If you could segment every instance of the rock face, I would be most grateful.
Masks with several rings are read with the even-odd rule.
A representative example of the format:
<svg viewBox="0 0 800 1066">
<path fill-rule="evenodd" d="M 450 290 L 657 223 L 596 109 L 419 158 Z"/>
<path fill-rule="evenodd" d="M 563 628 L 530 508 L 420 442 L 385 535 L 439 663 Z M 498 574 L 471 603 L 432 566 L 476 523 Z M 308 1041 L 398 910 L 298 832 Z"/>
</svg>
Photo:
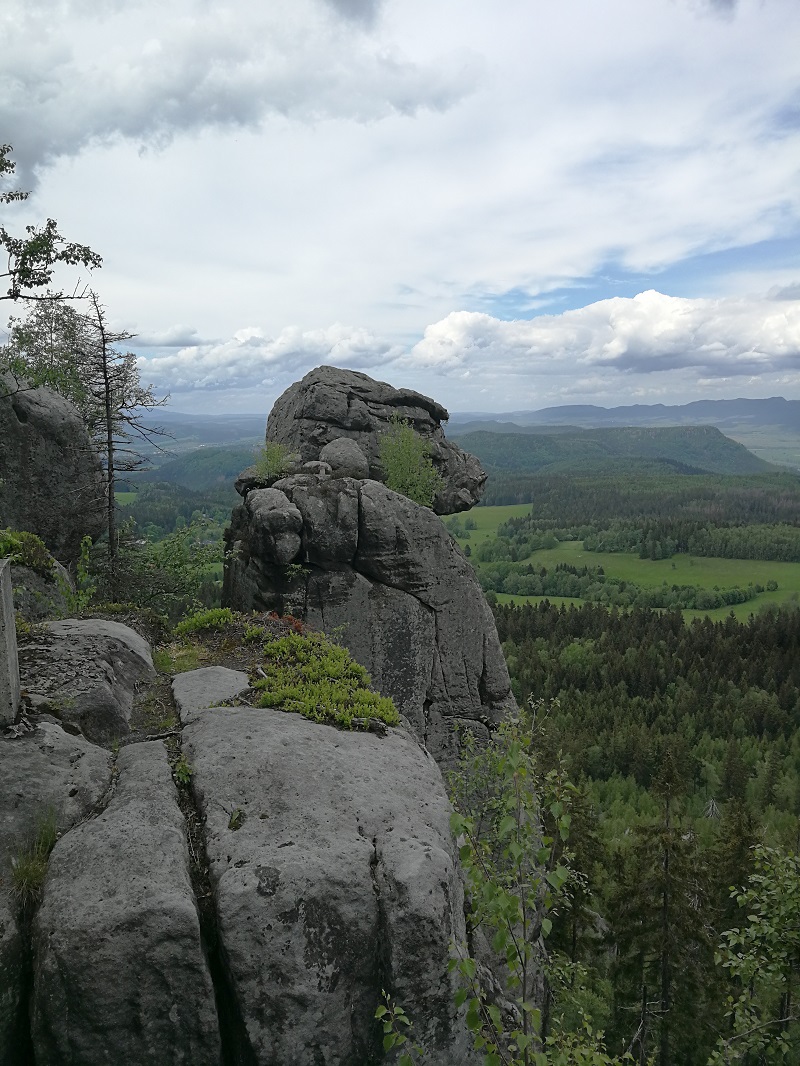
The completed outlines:
<svg viewBox="0 0 800 1066">
<path fill-rule="evenodd" d="M 415 1016 L 415 1038 L 426 1045 L 436 1066 L 466 1066 L 477 1061 L 453 1004 L 454 985 L 447 969 L 450 942 L 464 943 L 463 892 L 448 823 L 450 809 L 436 764 L 404 730 L 390 730 L 388 736 L 342 731 L 276 710 L 228 706 L 199 713 L 184 729 L 184 747 L 195 770 L 193 781 L 206 827 L 208 856 L 228 979 L 246 1027 L 246 1051 L 259 1066 L 366 1066 L 383 1061 L 380 1032 L 373 1018 L 384 987 Z"/>
<path fill-rule="evenodd" d="M 432 462 L 444 480 L 444 486 L 435 499 L 433 509 L 440 515 L 468 509 L 480 499 L 487 476 L 478 460 L 445 438 L 441 425 L 449 417 L 446 409 L 430 398 L 409 389 L 398 389 L 357 372 L 321 365 L 282 394 L 275 403 L 267 423 L 267 440 L 280 443 L 299 456 L 301 463 L 320 460 L 330 464 L 335 474 L 382 480 L 379 452 L 379 438 L 390 427 L 392 417 L 407 420 L 418 434 L 430 444 Z M 355 451 L 345 440 L 353 441 L 361 453 L 361 461 Z"/>
<path fill-rule="evenodd" d="M 129 733 L 129 723 L 137 687 L 155 676 L 149 645 L 139 634 L 121 623 L 98 619 L 67 619 L 48 623 L 43 634 L 22 646 L 19 653 L 21 686 L 27 691 L 28 702 L 38 709 L 54 714 L 63 722 L 72 724 L 94 743 L 108 745 Z"/>
<path fill-rule="evenodd" d="M 177 676 L 173 685 L 182 725 L 182 756 L 192 783 L 177 790 L 162 739 L 124 744 L 117 757 L 39 714 L 7 731 L 0 745 L 0 1066 L 100 1066 L 123 1062 L 130 1066 L 377 1066 L 396 1058 L 383 1052 L 381 1025 L 373 1018 L 384 988 L 414 1016 L 415 1034 L 437 1066 L 478 1066 L 448 967 L 451 942 L 465 949 L 463 889 L 442 778 L 435 762 L 406 729 L 387 729 L 386 735 L 343 731 L 274 709 L 213 705 L 249 690 L 248 674 L 215 666 Z M 39 912 L 23 911 L 13 893 L 12 863 L 51 810 L 61 833 L 50 857 Z M 115 634 L 130 650 L 138 637 Z"/>
<path fill-rule="evenodd" d="M 227 539 L 229 554 L 225 569 L 224 602 L 237 609 L 291 611 L 317 628 L 333 634 L 368 671 L 377 690 L 390 697 L 437 760 L 449 761 L 456 752 L 455 728 L 466 723 L 476 731 L 496 723 L 515 707 L 494 621 L 473 570 L 439 520 L 429 509 L 419 506 L 376 481 L 298 474 L 277 481 L 270 489 L 252 489 L 234 513 Z"/>
<path fill-rule="evenodd" d="M 56 393 L 46 388 L 22 389 L 7 375 L 0 375 L 0 528 L 9 527 L 36 533 L 59 560 L 65 563 L 75 562 L 79 555 L 81 538 L 87 534 L 96 539 L 104 527 L 104 485 L 101 467 L 84 425 L 74 408 Z"/>
<path fill-rule="evenodd" d="M 34 924 L 34 992 L 31 1030 L 38 1063 L 114 1063 L 213 1066 L 220 1062 L 220 1036 L 212 984 L 201 940 L 198 912 L 191 884 L 185 828 L 163 744 L 139 743 L 123 748 L 117 761 L 117 786 L 106 811 L 64 836 L 51 855 L 44 899 Z"/>
</svg>

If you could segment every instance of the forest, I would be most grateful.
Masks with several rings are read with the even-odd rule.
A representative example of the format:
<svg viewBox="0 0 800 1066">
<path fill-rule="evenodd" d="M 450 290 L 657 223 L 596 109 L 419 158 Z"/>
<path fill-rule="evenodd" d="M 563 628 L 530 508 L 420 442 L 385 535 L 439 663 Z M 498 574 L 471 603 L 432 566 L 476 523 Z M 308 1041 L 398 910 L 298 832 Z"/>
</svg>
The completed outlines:
<svg viewBox="0 0 800 1066">
<path fill-rule="evenodd" d="M 539 752 L 549 772 L 564 773 L 576 787 L 569 842 L 574 874 L 572 892 L 559 908 L 551 942 L 581 973 L 583 1004 L 616 1055 L 631 1047 L 643 1062 L 641 1035 L 662 1066 L 733 1062 L 800 1061 L 800 1032 L 792 1005 L 800 954 L 798 851 L 800 843 L 800 604 L 758 602 L 764 587 L 756 581 L 729 589 L 666 583 L 650 587 L 607 575 L 602 565 L 543 564 L 567 544 L 591 554 L 633 556 L 642 573 L 656 560 L 696 558 L 695 574 L 702 578 L 705 559 L 800 561 L 800 478 L 790 471 L 739 475 L 692 474 L 638 467 L 623 474 L 611 463 L 599 476 L 545 472 L 527 475 L 534 501 L 529 514 L 509 518 L 481 538 L 462 516 L 445 521 L 471 559 L 493 608 L 516 698 L 533 712 Z M 766 949 L 757 963 L 752 952 L 759 936 L 781 947 L 779 965 Z M 721 605 L 745 602 L 743 618 L 718 610 Z M 572 604 L 552 602 L 549 597 L 573 597 Z"/>
</svg>

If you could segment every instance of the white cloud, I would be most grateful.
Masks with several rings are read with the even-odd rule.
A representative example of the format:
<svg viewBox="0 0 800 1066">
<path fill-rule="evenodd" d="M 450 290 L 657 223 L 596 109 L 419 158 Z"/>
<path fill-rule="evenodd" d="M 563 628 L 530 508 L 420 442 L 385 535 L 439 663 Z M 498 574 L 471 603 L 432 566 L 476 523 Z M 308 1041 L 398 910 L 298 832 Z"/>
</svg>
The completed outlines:
<svg viewBox="0 0 800 1066">
<path fill-rule="evenodd" d="M 227 341 L 183 348 L 175 354 L 158 356 L 138 356 L 140 375 L 158 388 L 177 391 L 258 388 L 298 377 L 314 366 L 325 363 L 352 368 L 370 368 L 392 360 L 401 353 L 401 349 L 377 338 L 365 330 L 335 324 L 324 329 L 303 331 L 296 327 L 286 327 L 277 337 L 267 337 L 260 328 L 250 327 L 239 330 Z"/>
<path fill-rule="evenodd" d="M 88 5 L 78 0 L 65 0 L 57 6 L 44 0 L 6 0 L 0 13 L 0 126 L 11 135 L 24 178 L 30 180 L 32 167 L 64 154 L 72 156 L 89 145 L 128 137 L 146 147 L 166 145 L 177 133 L 224 127 L 257 129 L 270 114 L 312 123 L 338 117 L 367 123 L 396 113 L 411 115 L 422 109 L 445 110 L 475 88 L 476 63 L 462 56 L 442 55 L 436 63 L 421 65 L 387 43 L 353 28 L 352 22 L 370 26 L 380 6 L 372 0 L 270 0 L 269 5 L 233 0 L 221 7 L 201 0 L 179 0 L 166 6 L 158 0 L 132 0 L 125 4 Z M 336 11 L 343 19 L 325 17 L 325 11 Z"/>
<path fill-rule="evenodd" d="M 797 61 L 800 23 L 792 0 L 636 0 L 535 5 L 526 0 L 235 0 L 6 0 L 0 7 L 0 126 L 28 168 L 40 164 L 36 195 L 2 213 L 9 230 L 52 215 L 68 238 L 88 243 L 105 257 L 103 271 L 93 276 L 115 324 L 141 334 L 140 352 L 168 388 L 179 381 L 209 399 L 217 381 L 253 383 L 326 361 L 368 366 L 468 410 L 483 388 L 500 409 L 557 402 L 560 394 L 618 400 L 614 390 L 692 390 L 706 364 L 711 381 L 745 382 L 795 358 L 778 350 L 795 292 L 800 209 L 800 132 Z M 572 305 L 583 282 L 589 299 L 655 288 L 724 302 L 604 306 L 513 324 L 499 319 Z M 366 340 L 339 348 L 319 323 L 358 323 Z M 679 274 L 682 262 L 703 255 L 703 268 Z M 259 323 L 256 335 L 240 337 L 241 323 Z M 770 307 L 745 295 L 770 290 Z"/>
<path fill-rule="evenodd" d="M 631 299 L 617 298 L 600 301 L 579 309 L 527 320 L 505 321 L 481 313 L 455 312 L 426 329 L 423 339 L 415 345 L 408 358 L 411 364 L 448 373 L 474 367 L 489 373 L 520 375 L 578 373 L 605 368 L 642 375 L 689 368 L 719 376 L 739 376 L 776 372 L 785 368 L 800 368 L 800 303 L 757 298 L 703 300 L 672 297 L 650 290 Z"/>
</svg>

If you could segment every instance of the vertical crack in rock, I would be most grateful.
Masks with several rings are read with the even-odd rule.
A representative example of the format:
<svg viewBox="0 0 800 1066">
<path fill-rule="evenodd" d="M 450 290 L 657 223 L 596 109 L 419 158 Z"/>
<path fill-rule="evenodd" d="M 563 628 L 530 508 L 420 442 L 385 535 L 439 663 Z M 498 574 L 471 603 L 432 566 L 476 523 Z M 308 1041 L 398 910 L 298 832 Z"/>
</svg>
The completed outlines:
<svg viewBox="0 0 800 1066">
<path fill-rule="evenodd" d="M 199 803 L 193 788 L 189 786 L 179 790 L 181 808 L 184 815 L 190 859 L 190 875 L 199 915 L 201 940 L 206 953 L 218 1017 L 222 1051 L 221 1066 L 257 1066 L 257 1060 L 249 1038 L 240 1004 L 231 978 L 219 932 L 215 894 L 210 876 L 204 829 L 204 823 Z"/>
<path fill-rule="evenodd" d="M 372 838 L 372 852 L 370 858 L 370 872 L 376 907 L 376 919 L 374 961 L 374 974 L 373 987 L 393 997 L 393 981 L 391 957 L 391 941 L 385 896 L 382 891 L 379 869 L 381 862 L 377 837 Z M 382 1063 L 384 1058 L 381 1027 L 375 1022 L 375 1043 L 371 1062 Z M 376 1008 L 381 1000 L 376 1000 Z"/>
</svg>

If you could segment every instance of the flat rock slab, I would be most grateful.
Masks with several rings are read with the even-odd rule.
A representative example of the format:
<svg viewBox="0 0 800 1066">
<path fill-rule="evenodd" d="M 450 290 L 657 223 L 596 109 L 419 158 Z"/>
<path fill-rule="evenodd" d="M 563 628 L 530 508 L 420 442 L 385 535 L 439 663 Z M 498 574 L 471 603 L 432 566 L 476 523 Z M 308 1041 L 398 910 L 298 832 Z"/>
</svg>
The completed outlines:
<svg viewBox="0 0 800 1066">
<path fill-rule="evenodd" d="M 230 981 L 245 1022 L 254 1062 L 262 1066 L 362 1066 L 383 1061 L 380 1029 L 373 1017 L 383 987 L 414 1015 L 415 1037 L 428 1046 L 437 1066 L 465 1066 L 475 1061 L 468 1036 L 454 1010 L 452 978 L 447 969 L 451 943 L 464 941 L 463 890 L 449 827 L 450 809 L 437 765 L 407 732 L 392 729 L 386 738 L 314 724 L 300 716 L 270 709 L 227 707 L 202 712 L 183 729 L 183 748 L 194 768 L 193 786 L 206 821 L 208 857 L 217 901 L 219 930 Z"/>
<path fill-rule="evenodd" d="M 149 645 L 135 630 L 119 622 L 97 619 L 70 619 L 48 623 L 44 636 L 21 644 L 19 648 L 20 682 L 37 708 L 55 714 L 63 721 L 76 725 L 88 739 L 97 744 L 107 745 L 130 732 L 129 723 L 137 688 L 156 677 Z"/>
<path fill-rule="evenodd" d="M 172 682 L 172 691 L 181 722 L 185 724 L 200 710 L 217 706 L 221 703 L 236 696 L 249 688 L 249 679 L 247 673 L 219 666 L 213 666 L 176 674 Z"/>
<path fill-rule="evenodd" d="M 163 744 L 141 743 L 122 748 L 117 763 L 118 785 L 106 811 L 75 829 L 58 843 L 50 859 L 43 903 L 34 922 L 34 992 L 31 1029 L 37 1061 L 50 1065 L 124 1063 L 128 1066 L 219 1066 L 220 1040 L 213 990 L 201 941 L 198 915 L 191 884 L 184 824 Z"/>
<path fill-rule="evenodd" d="M 22 1016 L 22 989 L 28 964 L 25 942 L 17 923 L 17 908 L 12 897 L 11 860 L 33 841 L 39 824 L 52 812 L 62 833 L 82 819 L 102 800 L 111 779 L 110 757 L 107 752 L 90 744 L 83 738 L 68 734 L 58 725 L 43 723 L 32 733 L 13 739 L 0 738 L 0 1064 L 17 1063 L 14 1050 L 20 1046 L 22 1029 L 27 1027 L 27 1019 Z"/>
</svg>

